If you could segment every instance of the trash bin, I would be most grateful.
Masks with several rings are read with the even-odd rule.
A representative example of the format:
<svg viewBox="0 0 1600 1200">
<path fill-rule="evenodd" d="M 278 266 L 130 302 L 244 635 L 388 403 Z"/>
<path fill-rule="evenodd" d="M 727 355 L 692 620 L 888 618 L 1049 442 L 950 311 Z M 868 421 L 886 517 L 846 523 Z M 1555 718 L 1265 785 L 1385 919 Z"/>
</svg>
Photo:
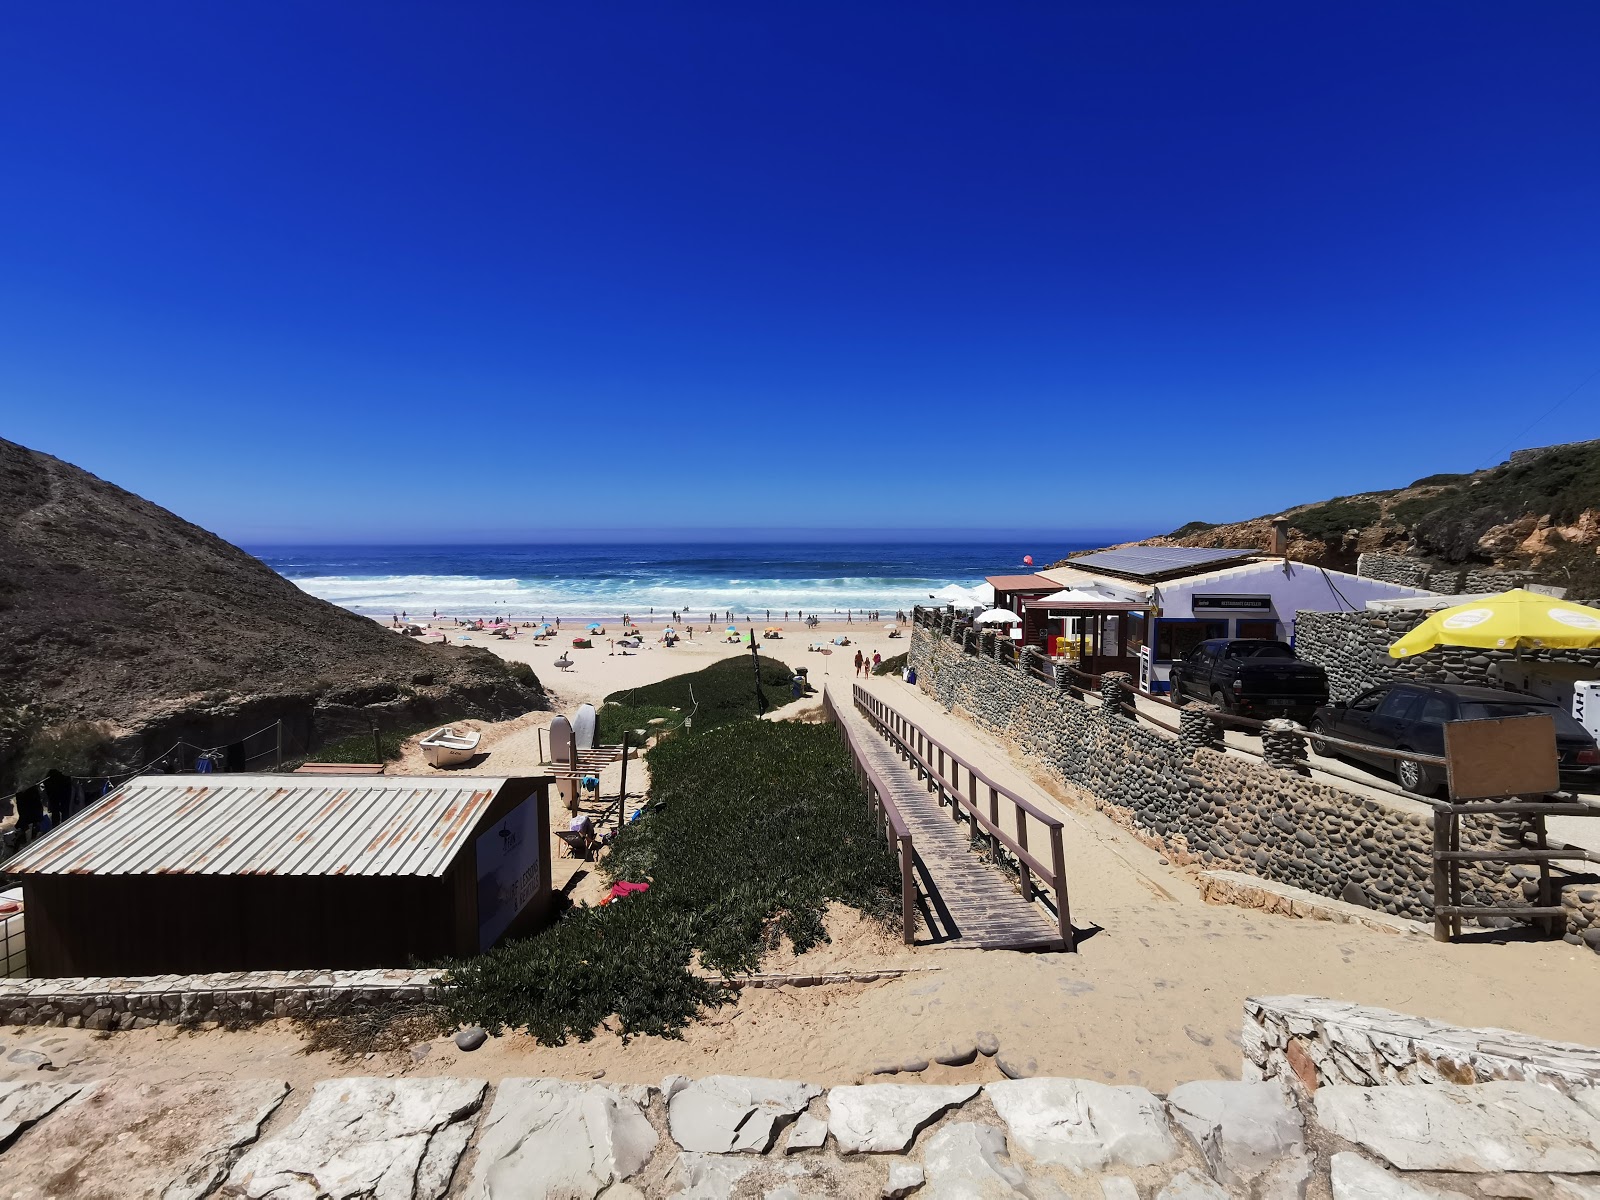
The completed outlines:
<svg viewBox="0 0 1600 1200">
<path fill-rule="evenodd" d="M 795 674 L 792 678 L 791 685 L 791 691 L 792 699 L 797 700 L 803 698 L 805 687 L 805 680 L 799 674 Z"/>
</svg>

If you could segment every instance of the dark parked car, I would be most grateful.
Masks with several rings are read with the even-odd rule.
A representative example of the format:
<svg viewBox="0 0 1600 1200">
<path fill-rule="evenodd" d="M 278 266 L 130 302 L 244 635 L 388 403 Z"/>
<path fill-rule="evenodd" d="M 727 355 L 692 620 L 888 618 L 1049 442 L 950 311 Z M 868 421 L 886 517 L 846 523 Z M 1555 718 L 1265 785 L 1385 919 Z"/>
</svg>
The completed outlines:
<svg viewBox="0 0 1600 1200">
<path fill-rule="evenodd" d="M 1287 643 L 1261 639 L 1215 639 L 1203 642 L 1171 668 L 1172 698 L 1177 704 L 1193 697 L 1216 704 L 1226 712 L 1259 718 L 1289 716 L 1305 724 L 1319 707 L 1328 703 L 1329 690 L 1324 668 L 1298 659 Z"/>
<path fill-rule="evenodd" d="M 1560 777 L 1563 788 L 1586 791 L 1600 789 L 1600 751 L 1594 739 L 1572 716 L 1555 703 L 1539 697 L 1469 685 L 1392 683 L 1367 690 L 1350 701 L 1327 706 L 1317 712 L 1311 731 L 1371 746 L 1444 756 L 1444 726 L 1446 722 L 1546 714 L 1554 716 Z M 1313 736 L 1310 747 L 1318 754 L 1336 753 L 1392 771 L 1403 788 L 1417 794 L 1432 795 L 1446 784 L 1444 768 L 1341 749 L 1337 751 Z"/>
</svg>

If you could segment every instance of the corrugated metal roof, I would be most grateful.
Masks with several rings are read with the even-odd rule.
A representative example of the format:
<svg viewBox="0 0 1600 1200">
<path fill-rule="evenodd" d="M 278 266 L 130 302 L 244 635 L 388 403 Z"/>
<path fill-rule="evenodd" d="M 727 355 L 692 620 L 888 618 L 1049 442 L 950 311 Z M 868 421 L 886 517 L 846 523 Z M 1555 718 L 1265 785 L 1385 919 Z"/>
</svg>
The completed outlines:
<svg viewBox="0 0 1600 1200">
<path fill-rule="evenodd" d="M 1037 588 L 1054 588 L 1053 581 L 1036 574 L 1023 574 L 1019 575 L 1003 575 L 987 577 L 985 581 L 998 591 L 1022 591 Z"/>
<path fill-rule="evenodd" d="M 11 859 L 3 868 L 14 874 L 138 874 L 442 876 L 506 779 L 477 776 L 448 781 L 430 777 L 235 775 L 145 776 L 132 780 Z"/>
<path fill-rule="evenodd" d="M 1260 551 L 1220 548 L 1157 546 L 1136 546 L 1097 552 L 1070 560 L 1071 566 L 1126 575 L 1142 579 L 1152 579 L 1169 574 L 1190 572 L 1214 563 L 1218 564 L 1258 555 Z"/>
</svg>

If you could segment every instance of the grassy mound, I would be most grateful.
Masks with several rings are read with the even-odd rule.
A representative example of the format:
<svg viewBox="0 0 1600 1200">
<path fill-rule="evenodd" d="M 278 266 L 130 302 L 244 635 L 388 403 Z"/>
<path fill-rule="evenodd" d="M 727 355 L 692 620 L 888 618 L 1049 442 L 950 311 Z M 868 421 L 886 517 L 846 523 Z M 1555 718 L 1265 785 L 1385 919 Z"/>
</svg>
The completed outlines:
<svg viewBox="0 0 1600 1200">
<path fill-rule="evenodd" d="M 908 664 L 908 653 L 901 653 L 880 663 L 872 672 L 876 675 L 899 675 L 905 670 Z"/>
<path fill-rule="evenodd" d="M 576 909 L 540 935 L 505 944 L 483 956 L 450 966 L 444 998 L 450 1019 L 495 1030 L 524 1028 L 544 1045 L 591 1037 L 602 1021 L 614 1019 L 622 1034 L 674 1036 L 704 1008 L 727 998 L 723 985 L 690 972 L 696 950 L 703 966 L 726 973 L 752 970 L 781 933 L 803 951 L 826 937 L 821 918 L 826 904 L 836 900 L 888 923 L 898 912 L 899 882 L 894 856 L 876 835 L 848 757 L 832 727 L 745 720 L 690 737 L 672 736 L 650 750 L 651 802 L 646 815 L 623 830 L 601 868 L 610 880 L 649 880 L 650 890 L 605 907 Z"/>
<path fill-rule="evenodd" d="M 756 716 L 754 670 L 748 652 L 696 671 L 608 696 L 597 714 L 598 738 L 604 744 L 620 744 L 623 731 L 645 728 L 653 717 L 665 718 L 669 728 L 678 726 L 684 717 L 693 714 L 693 722 L 687 731 L 697 736 L 735 721 Z M 768 712 L 791 702 L 792 671 L 784 662 L 761 656 L 761 686 Z"/>
</svg>

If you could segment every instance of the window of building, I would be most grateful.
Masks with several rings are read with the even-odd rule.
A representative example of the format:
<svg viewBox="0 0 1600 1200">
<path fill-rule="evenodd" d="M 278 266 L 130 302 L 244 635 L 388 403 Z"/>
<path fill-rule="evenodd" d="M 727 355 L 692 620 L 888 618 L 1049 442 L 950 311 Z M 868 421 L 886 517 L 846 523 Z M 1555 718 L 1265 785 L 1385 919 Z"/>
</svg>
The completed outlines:
<svg viewBox="0 0 1600 1200">
<path fill-rule="evenodd" d="M 1171 662 L 1183 659 L 1202 641 L 1217 638 L 1227 638 L 1229 623 L 1225 620 L 1218 621 L 1161 619 L 1157 628 L 1156 661 Z"/>
<path fill-rule="evenodd" d="M 1243 639 L 1254 639 L 1277 640 L 1278 636 L 1278 623 L 1274 620 L 1241 620 L 1237 622 L 1237 637 Z"/>
</svg>

